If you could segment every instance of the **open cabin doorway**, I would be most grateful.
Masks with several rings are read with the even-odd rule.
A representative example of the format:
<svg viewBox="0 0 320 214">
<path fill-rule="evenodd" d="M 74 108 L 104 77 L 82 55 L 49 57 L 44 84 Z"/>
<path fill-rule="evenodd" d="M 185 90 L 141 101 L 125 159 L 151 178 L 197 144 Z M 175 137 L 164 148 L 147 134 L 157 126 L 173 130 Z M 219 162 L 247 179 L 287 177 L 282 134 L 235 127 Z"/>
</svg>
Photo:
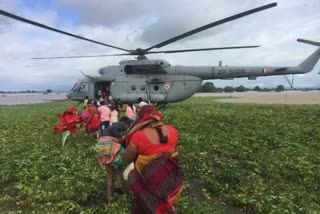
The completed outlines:
<svg viewBox="0 0 320 214">
<path fill-rule="evenodd" d="M 107 98 L 111 95 L 110 86 L 110 82 L 104 81 L 102 82 L 96 82 L 95 85 L 95 98 L 101 98 L 99 97 Z"/>
</svg>

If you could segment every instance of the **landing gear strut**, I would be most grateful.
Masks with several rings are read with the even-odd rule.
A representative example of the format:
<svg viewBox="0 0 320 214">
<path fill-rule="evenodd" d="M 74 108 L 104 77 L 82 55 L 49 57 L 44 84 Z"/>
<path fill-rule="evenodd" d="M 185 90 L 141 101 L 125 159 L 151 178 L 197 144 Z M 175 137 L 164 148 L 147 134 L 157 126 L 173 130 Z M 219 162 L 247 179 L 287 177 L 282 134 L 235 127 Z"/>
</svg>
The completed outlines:
<svg viewBox="0 0 320 214">
<path fill-rule="evenodd" d="M 155 103 L 154 105 L 156 109 L 159 109 L 164 107 L 168 104 L 164 102 L 159 102 L 161 103 Z"/>
<path fill-rule="evenodd" d="M 294 74 L 292 76 L 291 82 L 289 79 L 287 75 L 283 75 L 286 80 L 289 84 L 291 88 L 293 88 Z"/>
</svg>

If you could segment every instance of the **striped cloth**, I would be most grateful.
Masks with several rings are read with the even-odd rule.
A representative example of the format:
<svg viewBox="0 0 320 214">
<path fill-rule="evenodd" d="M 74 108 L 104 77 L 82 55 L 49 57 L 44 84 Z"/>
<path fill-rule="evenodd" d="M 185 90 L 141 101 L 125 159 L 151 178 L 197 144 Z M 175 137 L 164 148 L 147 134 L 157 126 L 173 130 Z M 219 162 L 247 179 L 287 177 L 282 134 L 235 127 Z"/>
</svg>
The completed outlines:
<svg viewBox="0 0 320 214">
<path fill-rule="evenodd" d="M 117 143 L 118 142 L 117 139 L 109 136 L 104 136 L 100 137 L 95 147 L 95 151 L 98 153 L 99 157 L 99 164 L 102 165 L 110 164 L 114 159 L 116 155 L 120 149 L 121 148 L 121 144 Z"/>
</svg>

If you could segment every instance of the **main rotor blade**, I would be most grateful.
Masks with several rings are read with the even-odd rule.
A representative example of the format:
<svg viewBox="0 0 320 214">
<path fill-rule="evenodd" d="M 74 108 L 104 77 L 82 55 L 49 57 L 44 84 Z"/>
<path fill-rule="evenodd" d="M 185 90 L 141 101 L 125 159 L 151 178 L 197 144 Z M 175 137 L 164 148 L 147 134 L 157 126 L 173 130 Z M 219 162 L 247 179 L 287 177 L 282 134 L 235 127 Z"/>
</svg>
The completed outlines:
<svg viewBox="0 0 320 214">
<path fill-rule="evenodd" d="M 257 46 L 240 46 L 222 47 L 209 48 L 195 49 L 189 49 L 177 50 L 159 51 L 155 51 L 144 53 L 147 54 L 166 53 L 174 53 L 187 52 L 206 51 L 216 50 L 233 49 L 239 49 L 252 48 L 261 47 L 256 45 Z M 78 58 L 89 58 L 100 57 L 117 56 L 134 55 L 136 54 L 128 53 L 123 53 L 125 54 L 121 54 L 99 55 L 85 55 L 71 56 L 67 56 L 59 57 L 61 56 L 47 57 L 36 57 L 30 59 L 59 59 Z"/>
<path fill-rule="evenodd" d="M 237 49 L 252 48 L 261 47 L 256 45 L 257 46 L 241 46 L 225 47 L 208 48 L 196 49 L 189 49 L 177 50 L 161 51 L 155 51 L 147 52 L 146 54 L 164 53 L 173 53 L 188 52 L 205 51 L 217 50 L 230 49 Z"/>
<path fill-rule="evenodd" d="M 319 46 L 320 46 L 320 43 L 318 42 L 313 41 L 304 39 L 299 39 L 298 37 L 297 41 L 300 42 L 312 45 Z"/>
<path fill-rule="evenodd" d="M 0 15 L 6 16 L 10 18 L 36 26 L 42 28 L 59 33 L 66 35 L 83 40 L 91 42 L 116 49 L 125 51 L 131 53 L 131 51 L 129 50 L 118 47 L 100 42 L 83 37 L 73 34 L 57 29 L 40 23 L 27 19 L 24 18 L 13 14 L 3 10 L 0 10 Z"/>
<path fill-rule="evenodd" d="M 134 54 L 129 53 L 125 53 L 123 54 L 119 54 L 103 55 L 91 55 L 69 56 L 65 56 L 59 57 L 61 56 L 47 57 L 36 57 L 30 59 L 60 59 L 77 58 L 90 58 L 99 57 L 116 56 L 132 55 Z"/>
<path fill-rule="evenodd" d="M 271 8 L 276 6 L 277 5 L 276 1 L 275 3 L 268 4 L 263 6 L 252 9 L 235 15 L 219 20 L 203 26 L 187 32 L 172 38 L 160 43 L 146 49 L 144 50 L 147 52 L 152 49 L 155 48 L 159 48 L 174 42 L 190 36 L 192 35 L 208 29 L 234 20 L 257 12 Z"/>
</svg>

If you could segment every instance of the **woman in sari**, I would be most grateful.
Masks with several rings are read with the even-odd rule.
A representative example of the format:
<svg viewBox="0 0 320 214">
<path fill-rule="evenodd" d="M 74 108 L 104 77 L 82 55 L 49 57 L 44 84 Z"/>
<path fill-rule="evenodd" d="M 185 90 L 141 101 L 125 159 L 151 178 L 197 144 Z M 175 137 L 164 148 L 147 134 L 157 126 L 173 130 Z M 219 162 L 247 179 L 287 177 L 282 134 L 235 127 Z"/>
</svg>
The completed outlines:
<svg viewBox="0 0 320 214">
<path fill-rule="evenodd" d="M 99 139 L 100 133 L 100 115 L 97 106 L 95 106 L 90 100 L 88 103 L 88 108 L 89 116 L 86 122 L 86 133 L 90 136 L 91 133 L 96 133 L 96 139 Z"/>
<path fill-rule="evenodd" d="M 179 200 L 182 189 L 182 184 L 184 172 L 177 158 L 178 154 L 176 147 L 178 140 L 178 134 L 175 128 L 169 125 L 165 125 L 162 121 L 163 115 L 150 105 L 145 105 L 139 111 L 137 120 L 125 139 L 126 150 L 115 162 L 115 164 L 124 165 L 134 162 L 134 169 L 129 173 L 128 180 L 129 186 L 133 193 L 134 197 L 132 212 L 141 214 L 146 213 L 175 213 L 175 205 Z"/>
<path fill-rule="evenodd" d="M 120 141 L 122 137 L 122 133 L 128 128 L 130 124 L 130 120 L 126 117 L 122 117 L 119 122 L 113 124 L 105 129 L 101 135 L 96 145 L 95 149 L 99 155 L 98 159 L 100 166 L 105 166 L 106 171 L 108 175 L 106 179 L 106 186 L 107 200 L 109 204 L 112 200 L 112 196 L 113 176 L 115 179 L 115 186 L 118 192 L 122 192 L 122 177 L 121 179 L 122 172 L 121 168 L 112 166 L 111 164 L 113 161 L 117 154 L 123 153 L 124 149 L 121 145 L 119 141 Z"/>
</svg>

